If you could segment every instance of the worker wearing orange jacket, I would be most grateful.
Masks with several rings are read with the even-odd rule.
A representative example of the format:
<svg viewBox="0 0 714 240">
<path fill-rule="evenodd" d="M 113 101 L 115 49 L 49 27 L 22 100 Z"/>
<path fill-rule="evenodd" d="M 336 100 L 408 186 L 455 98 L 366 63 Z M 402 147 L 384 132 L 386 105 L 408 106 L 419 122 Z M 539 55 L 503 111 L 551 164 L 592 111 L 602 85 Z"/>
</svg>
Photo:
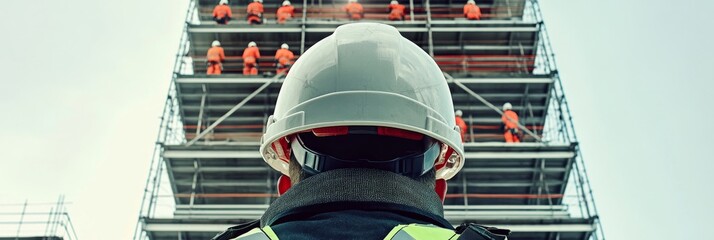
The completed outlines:
<svg viewBox="0 0 714 240">
<path fill-rule="evenodd" d="M 279 7 L 276 14 L 277 20 L 277 22 L 281 24 L 290 19 L 294 16 L 294 8 L 288 0 L 284 0 L 280 9 Z"/>
<path fill-rule="evenodd" d="M 262 0 L 253 0 L 253 2 L 248 5 L 247 8 L 247 20 L 249 24 L 262 24 L 262 15 L 264 12 L 264 8 L 262 2 Z"/>
<path fill-rule="evenodd" d="M 348 4 L 343 7 L 343 11 L 345 11 L 350 19 L 353 20 L 359 20 L 363 18 L 364 16 L 364 10 L 362 5 L 355 0 L 348 0 Z"/>
<path fill-rule="evenodd" d="M 388 19 L 392 21 L 404 20 L 405 14 L 405 6 L 398 3 L 398 1 L 394 0 L 393 0 L 388 7 L 389 16 Z"/>
<path fill-rule="evenodd" d="M 257 62 L 260 57 L 260 53 L 256 43 L 254 42 L 250 42 L 247 47 L 244 51 L 242 56 L 244 64 L 243 73 L 245 75 L 258 75 Z"/>
<path fill-rule="evenodd" d="M 284 43 L 280 46 L 282 47 L 276 51 L 275 55 L 275 59 L 277 63 L 276 75 L 277 74 L 285 73 L 288 69 L 290 65 L 292 60 L 294 59 L 294 55 L 289 49 L 289 48 L 288 44 Z"/>
<path fill-rule="evenodd" d="M 468 0 L 466 5 L 464 6 L 464 10 L 463 12 L 465 17 L 469 20 L 480 20 L 482 14 L 480 8 L 476 5 L 474 0 Z"/>
<path fill-rule="evenodd" d="M 518 126 L 518 117 L 517 113 L 513 111 L 511 103 L 506 102 L 503 106 L 503 112 L 502 121 L 504 125 L 504 135 L 505 141 L 509 143 L 514 142 L 520 142 L 520 138 Z"/>
<path fill-rule="evenodd" d="M 229 5 L 228 4 L 228 0 L 221 0 L 218 5 L 214 8 L 213 13 L 213 19 L 219 24 L 227 24 L 228 22 L 232 17 L 232 13 Z"/>
<path fill-rule="evenodd" d="M 461 138 L 462 142 L 466 142 L 465 136 L 467 131 L 467 125 L 463 119 L 462 117 L 463 113 L 461 110 L 456 110 L 455 113 L 455 118 L 456 124 L 460 129 Z"/>
<path fill-rule="evenodd" d="M 220 75 L 222 71 L 222 63 L 225 59 L 224 49 L 222 48 L 219 41 L 216 40 L 212 42 L 212 46 L 207 52 L 207 64 L 208 62 L 207 73 L 209 75 Z"/>
</svg>

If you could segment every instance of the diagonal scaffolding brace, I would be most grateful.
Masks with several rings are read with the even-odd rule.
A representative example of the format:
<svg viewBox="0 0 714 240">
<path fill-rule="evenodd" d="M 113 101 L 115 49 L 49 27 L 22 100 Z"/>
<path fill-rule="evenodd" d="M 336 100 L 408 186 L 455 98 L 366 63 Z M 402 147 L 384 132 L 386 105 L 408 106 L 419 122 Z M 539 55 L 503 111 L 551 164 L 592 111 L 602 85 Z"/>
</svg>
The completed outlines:
<svg viewBox="0 0 714 240">
<path fill-rule="evenodd" d="M 222 116 L 219 119 L 209 126 L 197 136 L 187 143 L 186 142 L 186 146 L 190 146 L 202 138 L 210 132 L 217 126 L 239 109 L 258 94 L 268 87 L 271 84 L 275 82 L 285 74 L 281 73 L 267 81 L 256 90 L 249 95 L 247 97 L 237 104 Z"/>
<path fill-rule="evenodd" d="M 446 77 L 448 81 L 454 82 L 454 83 L 472 96 L 476 98 L 484 104 L 490 108 L 497 112 L 504 117 L 504 113 L 497 107 L 489 102 L 484 98 L 474 92 L 458 80 L 455 79 L 447 73 L 444 72 L 444 76 Z M 541 138 L 521 124 L 510 117 L 506 116 L 508 119 L 517 124 L 518 128 L 522 130 L 531 136 L 538 141 L 542 141 L 542 138 Z"/>
</svg>

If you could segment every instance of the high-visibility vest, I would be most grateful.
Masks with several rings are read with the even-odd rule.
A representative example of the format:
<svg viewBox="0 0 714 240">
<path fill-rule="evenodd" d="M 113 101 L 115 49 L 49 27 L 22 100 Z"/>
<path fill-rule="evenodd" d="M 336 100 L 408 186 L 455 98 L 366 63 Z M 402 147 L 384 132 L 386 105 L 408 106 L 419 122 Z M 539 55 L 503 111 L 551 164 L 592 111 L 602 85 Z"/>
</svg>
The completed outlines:
<svg viewBox="0 0 714 240">
<path fill-rule="evenodd" d="M 384 238 L 384 240 L 456 240 L 462 236 L 453 230 L 444 228 L 429 224 L 403 224 L 395 226 Z M 279 239 L 273 230 L 268 226 L 261 228 L 255 228 L 234 239 L 239 240 L 279 240 Z M 499 236 L 496 238 L 477 235 L 475 240 L 507 240 L 506 236 Z M 490 235 L 484 232 L 483 235 Z"/>
</svg>

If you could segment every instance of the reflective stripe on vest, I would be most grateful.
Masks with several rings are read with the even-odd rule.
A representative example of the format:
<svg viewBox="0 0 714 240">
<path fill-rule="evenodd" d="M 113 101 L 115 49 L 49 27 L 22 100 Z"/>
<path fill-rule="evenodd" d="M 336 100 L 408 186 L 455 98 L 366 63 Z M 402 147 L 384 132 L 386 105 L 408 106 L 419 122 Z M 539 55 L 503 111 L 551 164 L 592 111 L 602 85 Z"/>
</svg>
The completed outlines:
<svg viewBox="0 0 714 240">
<path fill-rule="evenodd" d="M 392 229 L 388 235 L 383 240 L 426 240 L 430 239 L 439 240 L 447 240 L 456 239 L 460 236 L 453 231 L 454 230 L 439 227 L 434 225 L 426 224 L 410 224 L 406 225 L 399 225 Z"/>
<path fill-rule="evenodd" d="M 391 230 L 384 239 L 387 240 L 455 240 L 460 236 L 452 230 L 439 227 L 427 224 L 410 224 L 406 225 L 398 225 Z M 272 229 L 268 226 L 261 228 L 255 228 L 244 234 L 234 239 L 237 240 L 279 240 L 279 239 Z"/>
</svg>

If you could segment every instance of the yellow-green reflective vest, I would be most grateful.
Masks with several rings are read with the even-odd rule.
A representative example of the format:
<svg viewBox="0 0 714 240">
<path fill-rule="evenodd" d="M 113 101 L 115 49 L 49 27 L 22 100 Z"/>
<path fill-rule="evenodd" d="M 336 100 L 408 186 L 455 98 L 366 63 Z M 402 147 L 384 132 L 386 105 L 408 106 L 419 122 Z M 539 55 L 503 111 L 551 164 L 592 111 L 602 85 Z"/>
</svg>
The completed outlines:
<svg viewBox="0 0 714 240">
<path fill-rule="evenodd" d="M 395 227 L 385 236 L 384 240 L 454 240 L 460 236 L 454 232 L 454 230 L 442 228 L 431 224 L 407 224 L 403 225 L 399 225 Z M 248 232 L 236 238 L 236 240 L 279 240 L 277 236 L 269 226 L 262 228 L 255 228 Z"/>
</svg>

